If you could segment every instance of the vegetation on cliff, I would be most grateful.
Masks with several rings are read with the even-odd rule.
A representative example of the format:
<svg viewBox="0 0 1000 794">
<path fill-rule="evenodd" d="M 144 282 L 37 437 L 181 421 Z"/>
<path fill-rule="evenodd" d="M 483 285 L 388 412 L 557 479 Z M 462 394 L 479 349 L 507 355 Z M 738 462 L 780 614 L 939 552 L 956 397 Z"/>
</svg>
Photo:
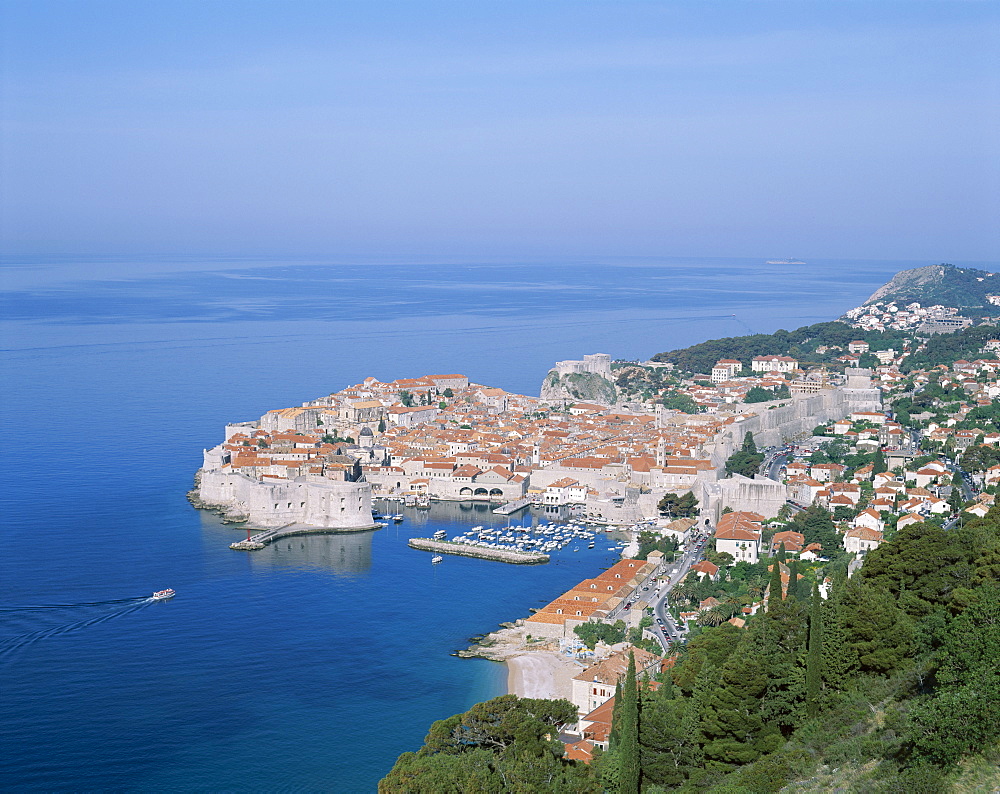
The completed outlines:
<svg viewBox="0 0 1000 794">
<path fill-rule="evenodd" d="M 757 473 L 763 461 L 765 456 L 758 452 L 752 433 L 748 431 L 745 435 L 743 444 L 741 449 L 733 453 L 726 461 L 725 468 L 727 475 L 738 474 L 751 478 Z"/>
<path fill-rule="evenodd" d="M 839 571 L 808 571 L 784 597 L 773 587 L 768 609 L 750 618 L 744 630 L 729 623 L 698 629 L 657 689 L 627 675 L 616 702 L 611 748 L 587 766 L 560 758 L 554 738 L 559 721 L 575 722 L 569 703 L 554 701 L 551 710 L 507 696 L 435 725 L 420 752 L 404 754 L 382 785 L 381 791 L 701 791 L 722 793 L 827 790 L 942 792 L 996 788 L 1000 735 L 1000 508 L 983 517 L 947 531 L 929 524 L 911 525 L 867 555 L 864 566 L 849 580 Z M 821 599 L 816 583 L 830 572 L 835 580 L 828 599 Z M 767 572 L 760 570 L 745 584 L 759 598 Z"/>
<path fill-rule="evenodd" d="M 916 301 L 925 306 L 940 304 L 946 306 L 961 308 L 965 307 L 978 308 L 990 306 L 987 295 L 1000 294 L 1000 278 L 989 272 L 973 268 L 960 268 L 950 264 L 940 264 L 901 271 L 894 276 L 892 280 L 878 289 L 863 305 L 868 305 L 878 302 L 893 302 L 903 305 Z"/>
<path fill-rule="evenodd" d="M 563 746 L 558 739 L 559 726 L 576 721 L 576 709 L 569 701 L 520 698 L 506 695 L 476 705 L 468 711 L 433 723 L 420 751 L 404 753 L 378 787 L 380 794 L 439 794 L 443 792 L 540 792 L 549 791 L 595 793 L 602 790 L 586 766 L 563 759 Z"/>
<path fill-rule="evenodd" d="M 780 329 L 772 334 L 754 334 L 746 336 L 714 339 L 685 348 L 656 354 L 651 360 L 658 362 L 671 363 L 684 372 L 709 373 L 718 360 L 727 358 L 741 361 L 746 369 L 750 369 L 752 359 L 757 356 L 788 355 L 804 363 L 820 363 L 837 366 L 836 358 L 846 352 L 847 345 L 854 340 L 866 340 L 873 351 L 894 347 L 898 350 L 907 333 L 900 331 L 879 332 L 859 330 L 837 320 L 801 327 L 792 331 Z M 819 352 L 824 346 L 838 349 Z"/>
<path fill-rule="evenodd" d="M 726 623 L 691 640 L 666 692 L 641 692 L 639 723 L 643 757 L 641 790 L 776 791 L 789 783 L 794 790 L 810 790 L 809 778 L 832 768 L 847 769 L 848 789 L 944 791 L 976 754 L 994 752 L 1000 737 L 1000 508 L 996 508 L 986 518 L 949 531 L 930 525 L 912 525 L 869 554 L 862 569 L 849 581 L 839 576 L 828 601 L 800 585 L 797 595 L 772 600 L 767 612 L 754 617 L 743 632 Z"/>
<path fill-rule="evenodd" d="M 556 370 L 551 370 L 544 379 L 541 394 L 543 399 L 567 398 L 586 402 L 591 401 L 607 405 L 613 405 L 617 400 L 618 395 L 614 384 L 599 374 L 590 372 L 570 373 L 561 376 Z"/>
</svg>

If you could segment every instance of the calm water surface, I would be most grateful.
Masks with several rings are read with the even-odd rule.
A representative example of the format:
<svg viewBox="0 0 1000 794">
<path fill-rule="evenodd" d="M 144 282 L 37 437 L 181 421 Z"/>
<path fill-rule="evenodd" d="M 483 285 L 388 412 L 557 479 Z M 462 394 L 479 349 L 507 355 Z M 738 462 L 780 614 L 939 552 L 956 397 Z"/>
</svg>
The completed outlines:
<svg viewBox="0 0 1000 794">
<path fill-rule="evenodd" d="M 548 566 L 518 567 L 453 557 L 434 567 L 426 554 L 407 548 L 408 535 L 492 522 L 489 512 L 446 505 L 376 533 L 290 538 L 252 555 L 228 550 L 238 532 L 191 508 L 184 498 L 204 449 L 221 441 L 223 425 L 330 393 L 370 375 L 383 379 L 459 371 L 477 381 L 533 395 L 552 362 L 596 351 L 636 359 L 712 337 L 788 328 L 833 318 L 860 302 L 897 270 L 930 262 L 826 262 L 804 266 L 766 266 L 756 261 L 680 259 L 549 263 L 367 263 L 297 260 L 143 259 L 52 256 L 4 263 L 2 556 L 0 567 L 1 784 L 7 789 L 51 791 L 372 791 L 401 751 L 418 748 L 429 724 L 505 690 L 505 667 L 448 655 L 476 635 L 519 616 L 614 561 L 607 549 L 564 551 Z M 172 601 L 148 604 L 142 597 L 164 586 L 179 591 Z"/>
</svg>

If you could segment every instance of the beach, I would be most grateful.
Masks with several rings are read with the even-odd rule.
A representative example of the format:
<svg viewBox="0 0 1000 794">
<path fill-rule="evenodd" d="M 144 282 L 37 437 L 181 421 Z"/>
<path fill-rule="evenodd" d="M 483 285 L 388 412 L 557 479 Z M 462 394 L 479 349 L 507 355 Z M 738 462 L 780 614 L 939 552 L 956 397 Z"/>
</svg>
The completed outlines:
<svg viewBox="0 0 1000 794">
<path fill-rule="evenodd" d="M 572 679 L 585 669 L 582 664 L 553 652 L 535 651 L 508 658 L 506 662 L 508 669 L 508 693 L 521 697 L 555 699 L 561 698 L 570 699 L 572 692 Z"/>
</svg>

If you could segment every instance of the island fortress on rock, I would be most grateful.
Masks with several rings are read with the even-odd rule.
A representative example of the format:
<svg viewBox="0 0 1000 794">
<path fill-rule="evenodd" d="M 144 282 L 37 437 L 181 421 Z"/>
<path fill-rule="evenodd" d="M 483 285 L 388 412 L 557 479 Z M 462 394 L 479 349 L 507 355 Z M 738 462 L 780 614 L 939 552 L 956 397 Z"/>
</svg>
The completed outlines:
<svg viewBox="0 0 1000 794">
<path fill-rule="evenodd" d="M 373 378 L 297 407 L 270 410 L 257 420 L 226 425 L 224 442 L 206 451 L 191 499 L 196 506 L 221 511 L 228 522 L 244 522 L 251 527 L 347 530 L 373 528 L 373 497 L 389 497 L 416 505 L 434 500 L 486 501 L 516 509 L 529 503 L 555 510 L 571 507 L 589 521 L 622 526 L 658 517 L 657 505 L 665 493 L 694 493 L 705 516 L 720 516 L 724 507 L 772 516 L 792 495 L 782 483 L 763 477 L 725 476 L 725 463 L 750 431 L 759 444 L 775 444 L 856 412 L 881 409 L 880 392 L 872 387 L 870 370 L 848 369 L 838 382 L 826 377 L 814 387 L 771 402 L 719 404 L 700 414 L 668 409 L 657 396 L 629 402 L 615 382 L 610 355 L 594 353 L 580 362 L 562 362 L 546 377 L 541 398 L 531 397 L 473 383 L 459 373 L 381 382 Z M 762 384 L 785 377 L 802 379 L 801 371 L 761 373 Z M 593 396 L 585 402 L 572 395 L 582 387 Z"/>
</svg>

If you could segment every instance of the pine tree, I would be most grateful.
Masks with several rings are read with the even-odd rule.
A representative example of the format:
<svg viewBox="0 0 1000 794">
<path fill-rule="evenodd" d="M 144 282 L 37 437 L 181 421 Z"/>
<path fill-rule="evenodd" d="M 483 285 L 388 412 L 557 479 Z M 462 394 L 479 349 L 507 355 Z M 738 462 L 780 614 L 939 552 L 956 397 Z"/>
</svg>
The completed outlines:
<svg viewBox="0 0 1000 794">
<path fill-rule="evenodd" d="M 640 781 L 639 719 L 638 696 L 634 654 L 630 652 L 629 663 L 621 695 L 622 703 L 618 717 L 620 724 L 618 731 L 618 749 L 620 761 L 620 773 L 618 791 L 622 794 L 638 794 Z"/>
<path fill-rule="evenodd" d="M 808 716 L 812 717 L 818 715 L 820 693 L 823 671 L 823 649 L 822 600 L 819 593 L 818 584 L 814 583 L 812 593 L 809 620 L 808 649 L 806 663 L 806 707 Z"/>
</svg>

